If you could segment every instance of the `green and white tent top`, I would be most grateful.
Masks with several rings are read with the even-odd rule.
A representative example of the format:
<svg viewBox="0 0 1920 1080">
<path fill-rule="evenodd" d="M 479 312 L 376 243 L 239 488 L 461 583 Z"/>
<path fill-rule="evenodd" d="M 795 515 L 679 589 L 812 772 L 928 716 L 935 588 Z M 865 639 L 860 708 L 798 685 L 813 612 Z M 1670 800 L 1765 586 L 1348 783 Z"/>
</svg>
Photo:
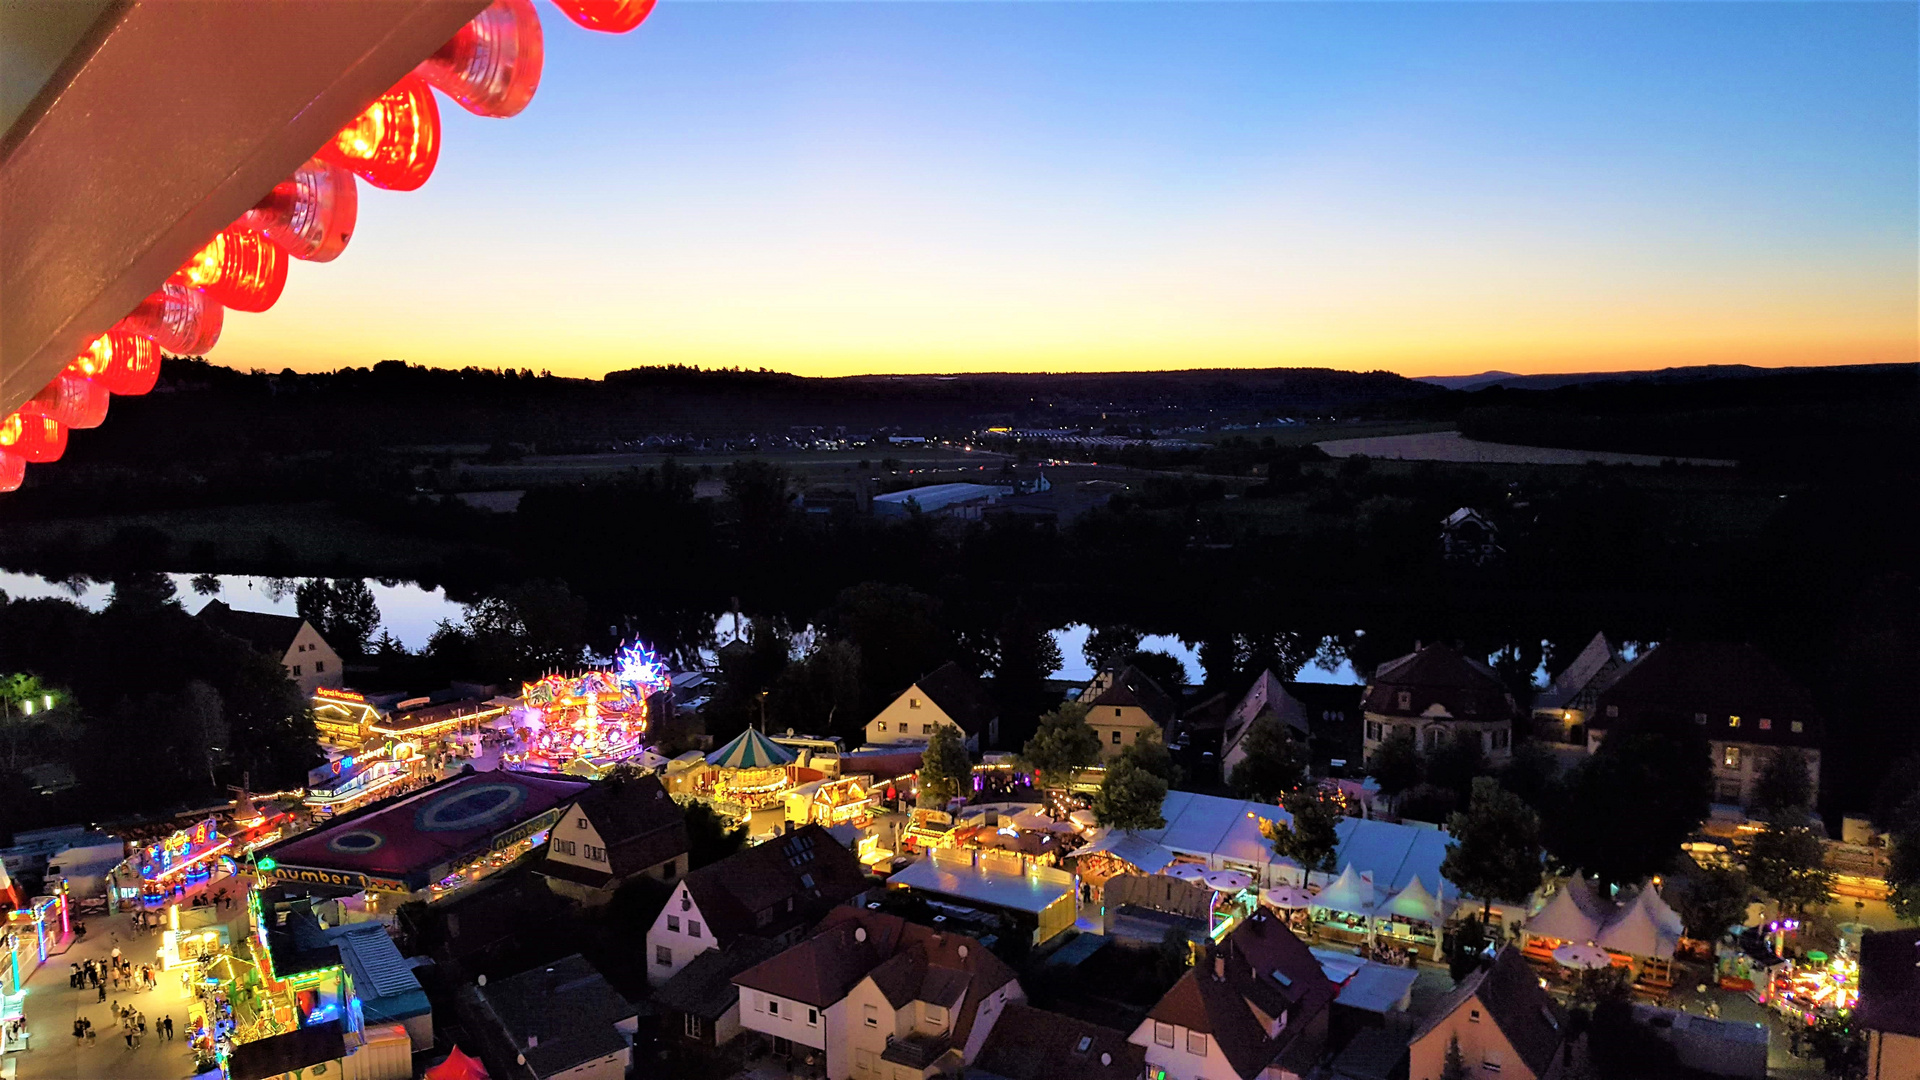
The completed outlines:
<svg viewBox="0 0 1920 1080">
<path fill-rule="evenodd" d="M 796 760 L 796 755 L 754 728 L 750 728 L 724 746 L 706 756 L 707 763 L 720 768 L 741 769 L 772 768 L 789 764 Z"/>
</svg>

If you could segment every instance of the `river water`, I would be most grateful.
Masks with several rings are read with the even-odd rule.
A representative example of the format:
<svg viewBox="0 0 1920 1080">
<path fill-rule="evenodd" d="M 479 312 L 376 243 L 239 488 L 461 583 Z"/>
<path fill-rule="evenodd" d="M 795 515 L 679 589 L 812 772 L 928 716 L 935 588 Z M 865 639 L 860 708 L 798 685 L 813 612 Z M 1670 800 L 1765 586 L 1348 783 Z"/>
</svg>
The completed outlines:
<svg viewBox="0 0 1920 1080">
<path fill-rule="evenodd" d="M 381 614 L 381 627 L 412 651 L 422 649 L 441 621 L 459 621 L 465 614 L 464 605 L 447 597 L 443 589 L 402 582 L 389 584 L 367 578 Z M 196 575 L 177 573 L 168 575 L 176 587 L 178 599 L 186 610 L 194 614 L 215 598 L 237 609 L 296 615 L 294 589 L 307 579 L 225 575 L 212 575 L 218 591 L 202 593 L 195 590 Z M 50 597 L 70 600 L 96 612 L 107 604 L 112 585 L 80 579 L 65 583 L 30 574 L 0 571 L 0 591 L 15 599 Z M 1052 677 L 1083 682 L 1094 675 L 1081 650 L 1091 630 L 1086 624 L 1076 623 L 1052 631 L 1064 662 Z M 1166 652 L 1182 661 L 1190 686 L 1205 681 L 1196 648 L 1174 635 L 1153 635 L 1142 638 L 1141 649 Z M 1349 663 L 1342 661 L 1332 668 L 1311 663 L 1296 676 L 1300 681 L 1350 683 L 1359 681 Z M 737 633 L 733 615 L 720 616 L 714 624 L 713 645 L 723 644 Z M 796 638 L 803 642 L 809 635 L 804 632 Z"/>
</svg>

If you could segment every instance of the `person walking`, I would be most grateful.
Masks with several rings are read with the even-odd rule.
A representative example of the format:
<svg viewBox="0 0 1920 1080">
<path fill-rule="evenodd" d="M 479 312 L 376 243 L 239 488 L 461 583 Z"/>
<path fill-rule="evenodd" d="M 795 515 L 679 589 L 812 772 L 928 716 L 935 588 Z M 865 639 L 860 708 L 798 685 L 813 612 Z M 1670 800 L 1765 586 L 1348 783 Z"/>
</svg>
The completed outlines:
<svg viewBox="0 0 1920 1080">
<path fill-rule="evenodd" d="M 128 1050 L 134 1049 L 134 1036 L 130 1027 L 123 1030 L 123 1036 Z"/>
<path fill-rule="evenodd" d="M 173 1037 L 173 1024 L 170 1014 L 162 1017 L 159 1023 L 159 1030 L 163 1037 L 168 1041 L 172 1041 Z"/>
<path fill-rule="evenodd" d="M 90 1048 L 96 1045 L 97 1036 L 93 1026 L 90 1020 L 86 1022 L 85 1029 L 86 1045 Z"/>
<path fill-rule="evenodd" d="M 97 1002 L 102 1002 L 106 1001 L 107 993 L 107 988 L 104 982 L 99 981 L 96 977 L 95 984 L 97 991 Z"/>
<path fill-rule="evenodd" d="M 73 1024 L 73 1034 L 76 1040 L 76 1045 L 78 1045 L 84 1040 L 85 1032 L 85 1027 L 83 1019 L 76 1017 Z"/>
</svg>

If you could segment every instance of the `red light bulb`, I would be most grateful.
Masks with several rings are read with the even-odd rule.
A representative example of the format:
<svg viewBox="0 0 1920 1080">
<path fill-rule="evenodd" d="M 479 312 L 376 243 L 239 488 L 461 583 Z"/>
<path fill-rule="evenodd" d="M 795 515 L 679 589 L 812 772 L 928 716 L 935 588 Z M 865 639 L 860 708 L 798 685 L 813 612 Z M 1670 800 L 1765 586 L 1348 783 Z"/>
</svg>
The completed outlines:
<svg viewBox="0 0 1920 1080">
<path fill-rule="evenodd" d="M 260 234 L 237 223 L 224 229 L 205 247 L 188 260 L 171 280 L 202 289 L 210 299 L 235 310 L 254 312 L 266 311 L 279 298 L 287 278 L 288 262 L 284 253 Z"/>
<path fill-rule="evenodd" d="M 646 19 L 655 6 L 655 0 L 554 0 L 556 6 L 574 22 L 588 29 L 612 33 L 623 33 L 633 29 Z"/>
<path fill-rule="evenodd" d="M 316 158 L 308 161 L 243 216 L 242 220 L 293 257 L 310 261 L 331 261 L 343 251 L 351 237 L 357 219 L 357 186 L 352 172 L 342 166 Z"/>
<path fill-rule="evenodd" d="M 176 282 L 168 282 L 158 291 L 144 299 L 138 307 L 115 326 L 114 330 L 150 338 L 159 349 L 178 355 L 202 355 L 213 347 L 218 340 L 223 324 L 223 308 L 198 289 Z"/>
<path fill-rule="evenodd" d="M 408 75 L 374 102 L 322 149 L 321 156 L 340 163 L 378 188 L 394 190 L 413 190 L 425 183 L 437 163 L 440 124 L 437 106 L 426 82 L 417 75 Z"/>
<path fill-rule="evenodd" d="M 21 405 L 19 412 L 24 417 L 41 416 L 55 421 L 68 429 L 89 429 L 98 427 L 104 420 L 108 410 L 109 392 L 105 387 L 82 375 L 69 370 L 61 373 L 39 393 Z"/>
<path fill-rule="evenodd" d="M 522 111 L 536 91 L 542 71 L 544 46 L 540 24 L 531 0 L 497 0 L 457 32 L 445 45 L 416 68 L 416 73 L 471 113 L 487 117 L 510 117 Z"/>
<path fill-rule="evenodd" d="M 161 367 L 161 352 L 152 340 L 120 330 L 114 330 L 96 339 L 69 366 L 66 372 L 86 377 L 111 393 L 124 396 L 137 396 L 149 392 L 155 384 Z"/>
<path fill-rule="evenodd" d="M 0 451 L 0 494 L 17 490 L 23 483 L 26 463 L 24 459 L 17 455 L 6 451 Z"/>
<path fill-rule="evenodd" d="M 0 420 L 0 450 L 15 455 L 29 463 L 44 463 L 57 460 L 65 451 L 67 440 L 67 430 L 56 421 L 43 416 L 28 416 L 16 411 Z"/>
</svg>

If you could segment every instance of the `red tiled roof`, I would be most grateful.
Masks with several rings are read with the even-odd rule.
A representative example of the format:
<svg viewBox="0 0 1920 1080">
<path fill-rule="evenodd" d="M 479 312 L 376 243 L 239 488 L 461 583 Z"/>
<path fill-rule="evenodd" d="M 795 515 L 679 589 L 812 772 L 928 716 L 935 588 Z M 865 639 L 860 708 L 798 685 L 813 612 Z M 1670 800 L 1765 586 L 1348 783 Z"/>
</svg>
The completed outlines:
<svg viewBox="0 0 1920 1080">
<path fill-rule="evenodd" d="M 947 1005 L 961 998 L 953 1013 L 952 1044 L 965 1045 L 982 999 L 1016 979 L 1014 971 L 975 939 L 964 935 L 939 932 L 887 913 L 845 906 L 830 913 L 812 936 L 769 960 L 734 977 L 738 985 L 824 1009 L 843 998 L 870 974 L 883 994 L 896 1008 L 915 999 Z"/>
<path fill-rule="evenodd" d="M 1112 682 L 1096 696 L 1080 703 L 1092 706 L 1138 706 L 1164 730 L 1174 718 L 1176 710 L 1173 702 L 1155 680 L 1131 664 L 1112 675 Z"/>
<path fill-rule="evenodd" d="M 1313 1022 L 1329 1005 L 1338 992 L 1307 947 L 1279 921 L 1261 912 L 1244 922 L 1192 970 L 1186 973 L 1149 1013 L 1150 1019 L 1210 1034 L 1238 1075 L 1251 1078 L 1294 1049 L 1294 1044 L 1324 1029 Z M 1288 1017 L 1284 1027 L 1271 1035 L 1260 1014 L 1275 1019 L 1284 1013 Z"/>
<path fill-rule="evenodd" d="M 915 685 L 968 735 L 980 735 L 997 715 L 997 706 L 978 678 L 955 662 L 949 661 L 916 681 Z"/>
<path fill-rule="evenodd" d="M 1564 1038 L 1565 1018 L 1559 1007 L 1540 986 L 1538 978 L 1514 946 L 1505 947 L 1491 966 L 1481 968 L 1462 981 L 1417 1031 L 1411 1042 L 1418 1042 L 1471 999 L 1476 999 L 1535 1076 L 1545 1075 Z"/>
<path fill-rule="evenodd" d="M 1145 1071 L 1145 1048 L 1129 1043 L 1127 1033 L 1029 1006 L 1023 1002 L 1011 1002 L 1004 1009 L 973 1064 L 979 1070 L 1012 1080 L 1137 1080 Z"/>
<path fill-rule="evenodd" d="M 1599 694 L 1589 725 L 1600 730 L 1622 722 L 1691 723 L 1704 713 L 1706 730 L 1715 738 L 1733 738 L 1737 741 L 1817 746 L 1821 723 L 1809 693 L 1752 645 L 1725 642 L 1675 641 L 1662 644 L 1636 659 L 1613 683 Z M 1737 737 L 1728 729 L 1731 715 L 1742 718 Z M 1792 732 L 1793 721 L 1802 722 L 1802 732 Z M 1762 719 L 1771 721 L 1765 731 L 1759 726 Z"/>
<path fill-rule="evenodd" d="M 1419 717 L 1438 704 L 1454 719 L 1483 720 L 1512 719 L 1517 712 L 1515 702 L 1495 673 L 1485 664 L 1439 643 L 1381 666 L 1365 693 L 1363 706 L 1366 711 L 1380 715 Z M 1406 707 L 1400 704 L 1401 692 L 1408 694 Z"/>
<path fill-rule="evenodd" d="M 870 885 L 857 857 L 818 825 L 807 825 L 686 875 L 684 883 L 722 948 L 743 934 L 777 938 L 796 927 L 813 923 L 832 908 L 853 898 Z M 767 922 L 760 922 L 762 912 L 769 913 Z"/>
</svg>

